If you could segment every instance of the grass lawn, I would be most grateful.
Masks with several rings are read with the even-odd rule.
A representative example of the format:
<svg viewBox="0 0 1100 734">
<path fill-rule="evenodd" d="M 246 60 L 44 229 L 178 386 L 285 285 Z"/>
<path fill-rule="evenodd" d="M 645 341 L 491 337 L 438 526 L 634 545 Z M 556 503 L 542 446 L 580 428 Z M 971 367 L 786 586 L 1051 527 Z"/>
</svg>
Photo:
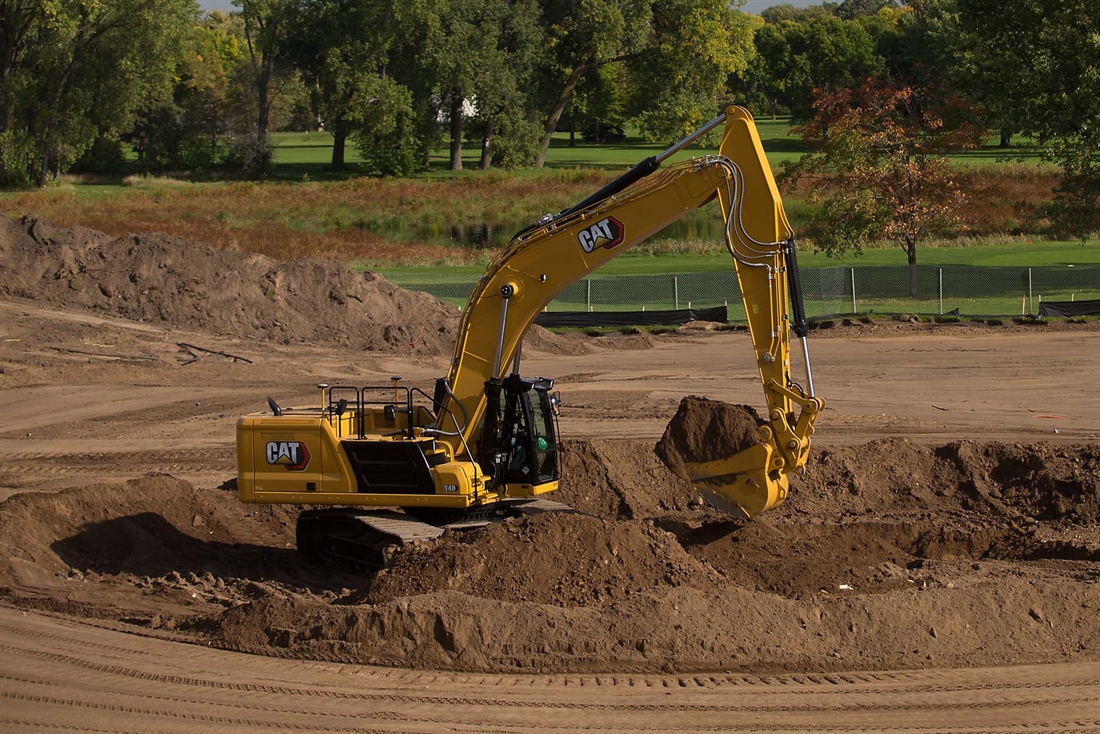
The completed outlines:
<svg viewBox="0 0 1100 734">
<path fill-rule="evenodd" d="M 636 136 L 629 136 L 619 143 L 587 144 L 578 134 L 574 147 L 570 146 L 568 132 L 558 132 L 552 139 L 546 162 L 547 168 L 567 168 L 576 167 L 616 169 L 630 167 L 649 156 L 659 154 L 668 148 L 667 144 L 647 142 Z M 276 179 L 296 180 L 307 174 L 314 181 L 358 175 L 355 165 L 344 174 L 335 174 L 327 169 L 331 157 L 332 139 L 330 133 L 275 133 L 272 137 L 275 142 Z M 787 118 L 770 119 L 757 118 L 756 125 L 769 162 L 776 169 L 785 161 L 796 160 L 810 149 L 799 137 L 790 135 L 791 124 Z M 1011 161 L 1038 162 L 1041 154 L 1026 138 L 1013 139 L 1014 148 L 1008 151 L 997 147 L 998 139 L 991 137 L 983 148 L 954 154 L 951 159 L 962 165 L 983 165 L 999 163 L 1011 154 Z M 445 150 L 436 150 L 431 157 L 432 172 L 424 175 L 458 175 L 447 170 L 450 154 Z M 463 167 L 468 170 L 476 170 L 480 157 L 480 147 L 468 143 L 463 148 Z M 706 148 L 694 145 L 676 155 L 670 160 L 679 161 L 716 152 L 716 148 Z M 362 160 L 355 146 L 349 141 L 345 155 L 347 164 L 358 164 Z"/>
<path fill-rule="evenodd" d="M 1100 265 L 1100 240 L 1092 240 L 1087 243 L 1042 241 L 958 247 L 925 247 L 918 250 L 918 264 L 924 265 L 1010 266 L 1031 267 L 1053 265 Z M 599 270 L 595 277 L 729 271 L 732 267 L 729 254 L 722 250 L 711 254 L 645 255 L 628 253 L 612 261 Z M 827 267 L 902 266 L 907 264 L 905 253 L 899 248 L 868 249 L 861 256 L 849 256 L 841 260 L 809 252 L 799 253 L 799 265 L 804 268 Z M 482 274 L 483 265 L 459 265 L 441 271 L 438 267 L 380 268 L 381 274 L 397 283 L 433 280 L 440 282 L 473 282 Z"/>
<path fill-rule="evenodd" d="M 345 151 L 346 170 L 338 172 L 330 170 L 333 137 L 328 132 L 280 132 L 272 134 L 275 166 L 273 180 L 283 182 L 346 180 L 363 176 L 361 155 L 350 139 Z M 649 156 L 663 152 L 669 144 L 647 142 L 636 136 L 629 136 L 619 143 L 589 144 L 577 135 L 575 146 L 570 146 L 568 132 L 558 132 L 552 139 L 546 162 L 547 169 L 566 169 L 587 168 L 613 170 L 629 168 Z M 783 162 L 797 159 L 810 150 L 798 137 L 789 135 L 791 125 L 787 117 L 774 120 L 759 118 L 756 123 L 768 161 L 777 172 Z M 1013 149 L 1007 151 L 997 147 L 997 139 L 991 137 L 981 149 L 954 154 L 949 157 L 964 167 L 1040 162 L 1040 150 L 1023 138 L 1013 138 Z M 110 176 L 75 177 L 76 183 L 67 186 L 75 195 L 92 198 L 128 195 L 132 188 L 119 185 L 127 174 L 137 170 L 134 155 L 127 151 L 127 163 L 121 174 Z M 411 178 L 434 180 L 483 175 L 477 168 L 480 157 L 480 147 L 474 143 L 463 146 L 463 172 L 448 171 L 449 153 L 445 148 L 434 151 L 429 160 L 430 169 Z M 716 152 L 716 148 L 705 148 L 695 145 L 675 155 L 671 160 L 679 161 Z M 538 170 L 508 172 L 515 177 L 539 176 Z M 215 178 L 208 185 L 224 185 Z M 9 194 L 0 190 L 0 201 Z"/>
<path fill-rule="evenodd" d="M 1081 264 L 1100 264 L 1100 240 L 1092 240 L 1086 243 L 1036 240 L 1032 242 L 1016 242 L 994 245 L 978 245 L 919 248 L 917 256 L 919 265 L 1017 266 L 1035 266 Z M 850 256 L 840 260 L 819 254 L 800 255 L 799 264 L 808 267 L 841 265 L 852 266 L 903 265 L 907 264 L 906 254 L 899 248 L 865 250 L 861 256 Z"/>
<path fill-rule="evenodd" d="M 1005 246 L 927 247 L 920 252 L 921 267 L 917 270 L 917 296 L 910 295 L 908 270 L 901 250 L 872 250 L 864 257 L 841 261 L 811 254 L 802 258 L 806 312 L 813 317 L 857 313 L 937 315 L 957 310 L 963 317 L 1017 315 L 1044 300 L 1078 300 L 1100 298 L 1100 243 L 1039 242 Z M 550 311 L 631 311 L 726 306 L 729 319 L 742 322 L 745 316 L 734 271 L 727 255 L 645 256 L 627 254 L 614 260 L 590 276 L 567 287 L 549 307 Z M 398 285 L 428 292 L 457 307 L 462 306 L 483 270 L 478 266 L 455 266 L 446 268 L 382 268 L 381 273 Z M 1000 268 L 981 269 L 994 264 Z"/>
</svg>

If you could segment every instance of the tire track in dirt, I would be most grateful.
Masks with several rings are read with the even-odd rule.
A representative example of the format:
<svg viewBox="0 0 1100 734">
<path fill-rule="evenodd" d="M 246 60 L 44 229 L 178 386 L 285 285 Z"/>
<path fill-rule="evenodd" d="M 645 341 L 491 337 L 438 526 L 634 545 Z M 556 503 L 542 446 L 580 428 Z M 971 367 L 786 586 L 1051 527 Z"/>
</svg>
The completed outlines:
<svg viewBox="0 0 1100 734">
<path fill-rule="evenodd" d="M 717 731 L 822 731 L 819 727 L 810 725 L 802 726 L 781 725 L 777 726 L 763 725 L 754 725 L 692 728 L 692 731 L 706 732 Z M 67 725 L 61 726 L 47 725 L 0 718 L 0 724 L 15 726 L 23 725 L 36 728 L 51 728 L 82 732 L 112 734 L 148 734 L 142 730 L 101 729 Z M 1096 732 L 1096 722 L 1085 723 L 1077 722 L 1059 722 L 1044 731 L 1055 731 L 1061 734 L 1072 734 Z M 905 727 L 845 727 L 841 728 L 829 727 L 829 731 L 854 732 L 884 732 L 928 731 L 923 729 Z M 970 731 L 979 731 L 983 734 L 1013 734 L 1017 732 L 1038 732 L 1034 727 L 1022 726 L 1020 727 L 991 729 L 984 727 L 975 730 L 967 729 L 952 729 L 957 732 Z M 593 727 L 573 727 L 573 731 L 590 731 Z M 629 731 L 652 731 L 656 729 L 645 729 L 633 728 Z M 500 730 L 482 730 L 487 734 L 495 734 Z M 626 731 L 620 727 L 615 727 L 614 731 Z"/>
<path fill-rule="evenodd" d="M 761 693 L 801 696 L 833 696 L 838 693 L 862 694 L 867 686 L 888 687 L 894 694 L 948 694 L 992 692 L 1048 691 L 1062 689 L 1100 688 L 1100 676 L 1061 680 L 1019 680 L 1011 682 L 940 685 L 919 682 L 932 674 L 927 671 L 888 673 L 849 673 L 842 676 L 682 676 L 645 678 L 646 687 L 712 689 L 723 687 L 752 688 Z M 372 700 L 453 705 L 542 707 L 604 711 L 671 710 L 666 705 L 553 703 L 395 694 L 372 694 L 286 686 L 277 686 L 212 680 L 194 676 L 165 675 L 65 654 L 0 642 L 0 651 L 67 666 L 73 666 L 104 674 L 169 684 L 240 692 L 365 701 Z M 395 671 L 357 666 L 357 677 L 398 680 L 407 684 L 420 684 L 445 679 L 463 685 L 515 688 L 539 679 L 526 676 L 475 676 L 407 671 Z M 640 685 L 635 677 L 595 675 L 591 676 L 555 676 L 544 678 L 545 687 L 576 688 L 631 688 Z M 66 647 L 90 647 L 115 659 L 134 654 L 133 648 L 96 642 L 76 637 Z M 57 636 L 0 622 L 0 633 L 21 640 L 37 639 L 44 644 L 55 642 Z M 691 711 L 760 711 L 801 710 L 797 707 L 757 706 L 692 705 Z M 963 708 L 987 707 L 994 702 L 967 701 Z M 1006 705 L 1027 705 L 1027 701 L 1001 702 Z M 1100 664 L 1089 664 L 1099 674 Z M 920 707 L 927 708 L 935 705 L 925 702 Z M 103 627 L 78 623 L 80 627 Z M 328 667 L 340 671 L 344 666 Z M 1076 699 L 1057 699 L 1068 703 Z"/>
<path fill-rule="evenodd" d="M 23 452 L 0 454 L 0 499 L 9 494 L 31 491 L 54 491 L 73 485 L 74 481 L 109 481 L 136 477 L 149 474 L 171 474 L 182 477 L 207 478 L 223 475 L 226 480 L 235 473 L 235 457 L 232 447 L 213 449 L 200 449 L 190 448 L 173 451 L 154 450 L 150 451 L 124 449 L 116 452 L 105 451 L 83 452 Z"/>
<path fill-rule="evenodd" d="M 6 731 L 41 730 L 140 732 L 202 726 L 223 731 L 321 731 L 362 732 L 671 731 L 730 732 L 753 731 L 915 732 L 934 731 L 987 732 L 1099 731 L 1100 719 L 1090 715 L 1100 691 L 1100 665 L 1076 664 L 993 670 L 935 670 L 832 676 L 647 676 L 663 686 L 638 689 L 635 676 L 481 676 L 368 668 L 254 658 L 159 640 L 144 640 L 93 625 L 0 608 L 0 697 L 5 711 L 0 723 Z M 312 688 L 287 683 L 302 678 L 308 666 Z M 427 685 L 441 693 L 423 693 Z"/>
<path fill-rule="evenodd" d="M 912 704 L 834 703 L 830 705 L 672 704 L 601 704 L 566 702 L 531 702 L 478 698 L 400 695 L 396 694 L 351 694 L 279 687 L 245 685 L 229 688 L 234 691 L 304 698 L 320 697 L 359 701 L 374 701 L 455 707 L 464 706 L 518 708 L 546 708 L 559 710 L 605 712 L 770 713 L 822 713 L 826 712 L 967 710 L 1009 707 L 1027 707 L 1037 705 L 1090 704 L 1097 701 L 1091 693 L 1075 697 L 1010 700 L 970 701 L 959 703 L 937 703 L 925 701 Z M 93 665 L 75 658 L 60 655 L 51 657 L 53 662 L 71 664 L 122 677 L 136 677 L 146 681 L 185 686 L 225 688 L 212 682 L 194 678 L 160 677 L 114 666 Z M 1018 686 L 992 684 L 983 686 L 933 687 L 893 690 L 894 695 L 905 694 L 1003 692 Z M 233 704 L 217 704 L 258 711 L 307 715 L 311 711 Z M 124 695 L 204 706 L 201 700 L 134 693 Z M 0 699 L 33 700 L 45 697 L 0 691 Z M 7 652 L 46 659 L 44 655 L 35 656 L 29 651 L 4 647 Z M 1100 681 L 1088 680 L 1067 684 L 1073 686 L 1096 687 Z M 1064 683 L 1033 688 L 1049 689 L 1067 687 Z M 834 691 L 814 693 L 827 693 L 830 698 L 835 698 Z M 560 728 L 544 724 L 539 728 Z"/>
</svg>

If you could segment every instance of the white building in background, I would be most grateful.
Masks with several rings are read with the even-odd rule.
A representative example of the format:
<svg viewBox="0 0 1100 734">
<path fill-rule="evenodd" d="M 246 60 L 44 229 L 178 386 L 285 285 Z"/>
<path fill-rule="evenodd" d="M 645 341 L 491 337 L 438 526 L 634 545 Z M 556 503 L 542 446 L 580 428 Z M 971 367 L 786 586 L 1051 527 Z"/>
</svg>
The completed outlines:
<svg viewBox="0 0 1100 734">
<path fill-rule="evenodd" d="M 437 107 L 437 122 L 441 124 L 448 124 L 450 121 L 450 106 L 444 104 L 441 95 L 431 95 L 431 103 Z M 469 98 L 464 98 L 463 103 L 462 114 L 464 119 L 476 115 L 477 111 L 476 107 Z"/>
</svg>

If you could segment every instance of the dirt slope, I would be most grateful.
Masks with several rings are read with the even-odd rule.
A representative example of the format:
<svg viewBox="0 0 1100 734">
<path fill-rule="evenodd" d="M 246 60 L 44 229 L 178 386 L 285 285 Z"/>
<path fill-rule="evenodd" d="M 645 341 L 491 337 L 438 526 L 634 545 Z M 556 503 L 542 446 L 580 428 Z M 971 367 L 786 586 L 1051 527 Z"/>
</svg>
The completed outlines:
<svg viewBox="0 0 1100 734">
<path fill-rule="evenodd" d="M 354 271 L 342 263 L 306 258 L 284 263 L 264 256 L 216 249 L 208 245 L 158 233 L 142 233 L 116 238 L 82 227 L 59 228 L 47 220 L 29 217 L 13 220 L 0 216 L 0 296 L 27 298 L 58 305 L 77 306 L 137 321 L 160 322 L 223 336 L 274 341 L 283 344 L 317 344 L 372 351 L 417 354 L 448 354 L 453 348 L 458 311 L 428 294 L 401 289 L 375 273 Z M 566 352 L 578 347 L 534 326 L 527 341 L 530 348 Z"/>
</svg>

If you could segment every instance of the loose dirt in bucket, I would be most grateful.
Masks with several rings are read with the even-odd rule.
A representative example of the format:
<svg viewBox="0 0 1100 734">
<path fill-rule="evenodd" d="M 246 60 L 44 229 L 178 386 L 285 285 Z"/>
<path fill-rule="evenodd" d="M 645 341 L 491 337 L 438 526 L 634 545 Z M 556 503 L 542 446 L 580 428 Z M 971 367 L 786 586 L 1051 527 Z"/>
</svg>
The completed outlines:
<svg viewBox="0 0 1100 734">
<path fill-rule="evenodd" d="M 687 478 L 686 462 L 706 462 L 730 457 L 760 442 L 759 429 L 763 422 L 751 406 L 743 405 L 738 406 L 695 396 L 689 396 L 682 399 L 675 415 L 668 425 L 656 448 L 656 454 L 677 475 Z"/>
</svg>

